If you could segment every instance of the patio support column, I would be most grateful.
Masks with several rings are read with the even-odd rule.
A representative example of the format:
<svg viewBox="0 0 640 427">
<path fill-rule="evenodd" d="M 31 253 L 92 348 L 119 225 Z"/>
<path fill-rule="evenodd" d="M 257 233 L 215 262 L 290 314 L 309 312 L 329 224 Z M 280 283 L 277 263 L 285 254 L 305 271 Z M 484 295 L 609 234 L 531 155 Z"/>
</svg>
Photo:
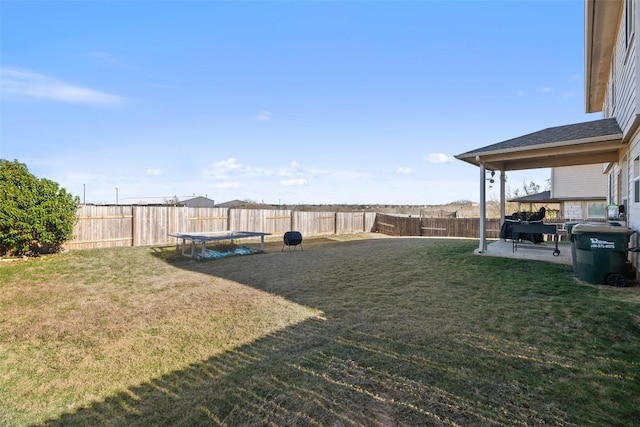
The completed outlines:
<svg viewBox="0 0 640 427">
<path fill-rule="evenodd" d="M 480 169 L 480 225 L 479 233 L 480 240 L 479 244 L 478 253 L 482 253 L 487 250 L 486 237 L 486 185 L 485 166 L 484 162 L 480 161 L 479 163 Z"/>
<path fill-rule="evenodd" d="M 502 168 L 500 171 L 500 227 L 504 223 L 505 219 L 506 211 L 506 186 L 505 188 L 506 178 L 505 172 Z"/>
</svg>

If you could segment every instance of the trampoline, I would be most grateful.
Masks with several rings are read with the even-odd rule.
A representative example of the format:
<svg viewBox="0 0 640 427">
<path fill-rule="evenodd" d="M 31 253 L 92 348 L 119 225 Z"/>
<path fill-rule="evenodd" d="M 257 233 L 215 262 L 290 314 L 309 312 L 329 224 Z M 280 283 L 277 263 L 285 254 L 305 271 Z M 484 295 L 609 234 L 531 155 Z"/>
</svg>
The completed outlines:
<svg viewBox="0 0 640 427">
<path fill-rule="evenodd" d="M 260 237 L 260 247 L 259 251 L 255 250 L 252 251 L 247 248 L 237 248 L 241 251 L 226 251 L 223 256 L 238 254 L 242 254 L 260 252 L 264 252 L 264 237 L 271 233 L 238 231 L 228 231 L 226 232 L 202 233 L 169 233 L 169 236 L 176 237 L 176 251 L 180 251 L 184 256 L 204 259 L 211 258 L 220 258 L 214 254 L 210 254 L 206 247 L 206 243 L 229 240 L 232 244 L 234 240 L 255 237 Z M 200 245 L 199 253 L 195 250 L 198 245 Z M 187 250 L 187 246 L 189 246 L 190 251 Z"/>
</svg>

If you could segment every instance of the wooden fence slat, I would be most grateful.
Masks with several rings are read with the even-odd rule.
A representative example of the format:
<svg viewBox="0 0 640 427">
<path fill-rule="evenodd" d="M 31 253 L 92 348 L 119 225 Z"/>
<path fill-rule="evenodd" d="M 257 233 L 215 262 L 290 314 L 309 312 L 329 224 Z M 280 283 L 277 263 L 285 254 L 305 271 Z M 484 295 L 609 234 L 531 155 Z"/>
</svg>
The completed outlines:
<svg viewBox="0 0 640 427">
<path fill-rule="evenodd" d="M 381 233 L 396 236 L 420 236 L 443 237 L 456 237 L 479 238 L 479 228 L 480 222 L 479 218 L 448 218 L 444 217 L 434 218 L 424 218 L 403 217 L 377 213 L 373 230 Z M 500 230 L 500 220 L 495 218 L 486 220 L 487 237 L 492 238 L 499 238 Z"/>
</svg>

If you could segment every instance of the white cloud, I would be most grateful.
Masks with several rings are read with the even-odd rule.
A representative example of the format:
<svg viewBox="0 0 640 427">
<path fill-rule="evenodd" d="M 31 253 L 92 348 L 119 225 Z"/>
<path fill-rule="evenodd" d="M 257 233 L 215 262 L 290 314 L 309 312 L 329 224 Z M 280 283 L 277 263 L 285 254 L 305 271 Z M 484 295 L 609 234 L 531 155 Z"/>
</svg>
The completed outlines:
<svg viewBox="0 0 640 427">
<path fill-rule="evenodd" d="M 0 69 L 0 87 L 2 92 L 29 97 L 49 99 L 58 101 L 94 105 L 117 105 L 125 102 L 124 98 L 99 91 L 70 84 L 60 81 L 50 77 L 25 70 L 4 67 Z"/>
<path fill-rule="evenodd" d="M 146 174 L 150 176 L 160 176 L 164 174 L 163 170 L 159 169 L 149 168 L 148 170 L 147 168 Z"/>
<path fill-rule="evenodd" d="M 243 165 L 239 163 L 236 159 L 232 158 L 217 162 L 211 168 L 204 171 L 205 175 L 214 179 L 229 179 L 232 174 L 240 172 L 245 169 Z"/>
<path fill-rule="evenodd" d="M 525 91 L 523 90 L 518 90 L 516 93 L 516 95 L 520 97 L 525 95 Z"/>
<path fill-rule="evenodd" d="M 294 161 L 288 166 L 283 168 L 279 169 L 276 174 L 279 176 L 287 177 L 295 175 L 303 172 L 301 166 L 298 162 Z"/>
<path fill-rule="evenodd" d="M 212 179 L 225 180 L 237 177 L 263 177 L 279 175 L 287 176 L 286 172 L 273 169 L 249 166 L 239 162 L 234 158 L 229 158 L 229 159 L 217 162 L 210 168 L 204 171 L 205 176 Z"/>
<path fill-rule="evenodd" d="M 267 121 L 271 119 L 271 114 L 269 111 L 265 110 L 262 110 L 256 117 L 256 119 L 260 121 Z"/>
<path fill-rule="evenodd" d="M 401 175 L 409 175 L 413 173 L 413 169 L 409 167 L 400 167 L 397 169 L 397 173 Z"/>
<path fill-rule="evenodd" d="M 300 179 L 293 179 L 283 180 L 279 183 L 285 186 L 303 186 L 307 185 L 307 180 L 302 178 L 298 178 Z"/>
<path fill-rule="evenodd" d="M 432 153 L 427 156 L 428 161 L 431 163 L 447 163 L 452 161 L 453 159 L 454 158 L 443 153 Z"/>
<path fill-rule="evenodd" d="M 544 93 L 549 93 L 553 92 L 553 88 L 549 86 L 544 86 L 539 90 Z"/>
</svg>

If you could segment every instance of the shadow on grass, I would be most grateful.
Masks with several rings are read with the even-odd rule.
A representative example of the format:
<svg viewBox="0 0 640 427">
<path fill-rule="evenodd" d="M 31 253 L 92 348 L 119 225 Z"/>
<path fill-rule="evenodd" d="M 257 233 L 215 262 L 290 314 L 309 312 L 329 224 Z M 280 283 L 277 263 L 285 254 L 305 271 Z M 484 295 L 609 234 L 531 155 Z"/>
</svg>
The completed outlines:
<svg viewBox="0 0 640 427">
<path fill-rule="evenodd" d="M 495 305 L 514 296 L 503 296 L 490 280 L 479 278 L 497 265 L 506 268 L 515 262 L 525 270 L 523 261 L 489 261 L 468 255 L 475 243 L 463 242 L 439 247 L 437 241 L 392 239 L 365 243 L 359 242 L 305 244 L 305 253 L 274 252 L 202 263 L 173 256 L 170 250 L 159 250 L 156 254 L 177 267 L 221 277 L 276 294 L 325 312 L 325 319 L 312 319 L 131 389 L 44 424 L 51 426 L 76 425 L 306 425 L 330 426 L 451 425 L 574 425 L 593 424 L 621 425 L 639 412 L 623 408 L 609 414 L 606 405 L 587 401 L 597 398 L 598 390 L 584 390 L 582 395 L 562 396 L 573 391 L 566 383 L 592 387 L 610 382 L 626 389 L 620 396 L 625 397 L 638 388 L 635 377 L 617 378 L 606 370 L 586 368 L 584 362 L 565 349 L 549 347 L 517 329 L 543 336 L 546 329 L 527 331 L 528 324 L 545 322 L 550 315 L 543 306 L 538 318 L 507 320 Z M 523 309 L 557 294 L 569 301 L 564 289 L 539 295 L 522 291 L 521 305 L 507 308 Z M 556 277 L 571 273 L 555 265 L 548 270 Z M 615 364 L 625 362 L 611 357 L 605 364 L 615 371 Z"/>
<path fill-rule="evenodd" d="M 514 383 L 501 390 L 481 390 L 493 386 L 477 378 L 463 366 L 456 366 L 444 359 L 442 351 L 434 358 L 421 352 L 427 348 L 412 347 L 406 343 L 383 337 L 346 331 L 338 332 L 335 327 L 322 320 L 310 320 L 251 344 L 191 366 L 186 369 L 129 389 L 112 397 L 45 423 L 50 426 L 79 425 L 240 425 L 314 425 L 325 426 L 358 425 L 508 425 L 517 420 L 529 424 L 566 424 L 565 416 L 548 410 L 541 412 L 529 400 L 528 392 Z M 461 394 L 454 390 L 468 386 L 470 379 L 476 388 Z M 501 361 L 491 361 L 490 368 L 499 371 Z M 504 401 L 498 398 L 506 393 L 509 397 Z"/>
</svg>

